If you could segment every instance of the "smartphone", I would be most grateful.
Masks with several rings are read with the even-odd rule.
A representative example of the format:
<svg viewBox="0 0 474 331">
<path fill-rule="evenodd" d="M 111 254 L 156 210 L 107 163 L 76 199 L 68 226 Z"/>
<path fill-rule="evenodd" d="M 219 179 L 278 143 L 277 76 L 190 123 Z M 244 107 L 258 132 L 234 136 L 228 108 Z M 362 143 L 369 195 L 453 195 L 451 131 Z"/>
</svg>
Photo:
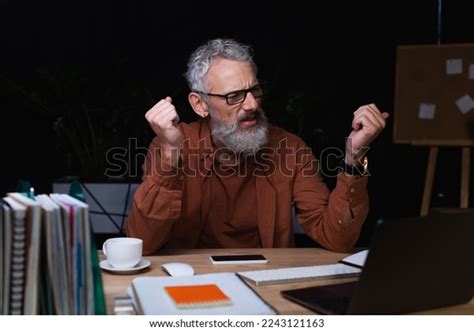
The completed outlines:
<svg viewBox="0 0 474 331">
<path fill-rule="evenodd" d="M 263 264 L 268 263 L 268 260 L 262 255 L 214 255 L 210 257 L 210 259 L 213 264 Z"/>
</svg>

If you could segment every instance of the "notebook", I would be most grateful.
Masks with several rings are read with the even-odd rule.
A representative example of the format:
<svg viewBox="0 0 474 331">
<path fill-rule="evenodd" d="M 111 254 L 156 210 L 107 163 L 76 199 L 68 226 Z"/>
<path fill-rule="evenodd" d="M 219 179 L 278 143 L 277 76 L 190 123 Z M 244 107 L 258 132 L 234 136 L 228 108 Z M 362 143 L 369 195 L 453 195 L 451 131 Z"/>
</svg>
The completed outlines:
<svg viewBox="0 0 474 331">
<path fill-rule="evenodd" d="M 4 243 L 7 236 L 5 235 L 4 237 L 4 226 L 5 228 L 3 217 L 4 212 L 3 201 L 4 200 L 0 199 L 0 315 L 3 315 L 4 305 L 4 300 L 3 296 L 4 290 L 4 285 L 3 281 L 4 277 L 4 246 L 7 246 L 7 243 Z"/>
<path fill-rule="evenodd" d="M 366 249 L 353 254 L 346 257 L 338 262 L 344 264 L 358 268 L 363 268 L 366 259 L 368 254 L 368 250 Z"/>
<path fill-rule="evenodd" d="M 399 314 L 408 313 L 465 303 L 471 300 L 473 295 L 474 218 L 472 214 L 447 215 L 440 214 L 427 217 L 387 220 L 380 220 L 377 225 L 359 281 L 325 286 L 316 286 L 281 292 L 282 296 L 321 314 Z"/>
<path fill-rule="evenodd" d="M 226 295 L 222 291 L 216 284 L 203 284 L 201 285 L 168 286 L 164 287 L 165 291 L 173 301 L 177 308 L 188 309 L 210 307 L 216 307 L 220 306 L 231 305 L 232 303 L 231 299 Z"/>
<path fill-rule="evenodd" d="M 40 271 L 41 265 L 41 239 L 42 225 L 43 221 L 41 217 L 41 211 L 40 204 L 34 200 L 23 195 L 23 194 L 17 192 L 8 193 L 8 196 L 25 207 L 26 207 L 25 230 L 25 269 L 23 307 L 23 314 L 28 315 L 34 315 L 40 312 L 40 285 L 42 275 Z"/>
<path fill-rule="evenodd" d="M 25 267 L 26 243 L 26 226 L 27 208 L 11 197 L 3 198 L 5 217 L 4 242 L 5 256 L 4 264 L 5 268 L 4 281 L 4 309 L 3 314 L 19 315 L 23 313 L 24 299 Z"/>
<path fill-rule="evenodd" d="M 234 273 L 212 273 L 190 276 L 175 277 L 163 276 L 151 276 L 137 277 L 133 279 L 131 289 L 132 296 L 138 313 L 146 315 L 273 315 L 277 312 L 269 305 L 243 281 Z M 218 288 L 218 292 L 213 292 L 212 296 L 223 299 L 222 294 L 230 300 L 229 304 L 223 305 L 207 305 L 203 304 L 192 307 L 194 309 L 184 309 L 175 303 L 173 297 L 182 303 L 180 296 L 175 292 L 170 295 L 166 289 L 187 286 L 188 290 L 185 290 L 187 297 L 193 297 L 193 302 L 195 303 L 200 300 L 188 292 L 190 287 L 202 292 L 203 288 L 197 289 L 197 286 L 212 285 Z M 209 300 L 209 290 L 206 295 Z M 192 308 L 188 304 L 187 308 Z M 215 287 L 212 291 L 216 291 Z"/>
</svg>

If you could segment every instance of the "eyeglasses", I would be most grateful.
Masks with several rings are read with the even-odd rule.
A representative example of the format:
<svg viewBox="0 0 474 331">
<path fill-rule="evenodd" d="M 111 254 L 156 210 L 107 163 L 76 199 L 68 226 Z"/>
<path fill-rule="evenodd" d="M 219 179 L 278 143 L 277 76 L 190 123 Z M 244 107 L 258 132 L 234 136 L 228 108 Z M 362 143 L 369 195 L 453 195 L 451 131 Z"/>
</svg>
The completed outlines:
<svg viewBox="0 0 474 331">
<path fill-rule="evenodd" d="M 236 105 L 244 102 L 248 93 L 251 92 L 254 98 L 260 98 L 264 96 L 264 92 L 266 89 L 266 83 L 261 83 L 248 89 L 239 90 L 230 92 L 226 94 L 216 94 L 212 93 L 196 92 L 198 93 L 210 96 L 214 96 L 218 97 L 225 98 L 228 105 Z"/>
</svg>

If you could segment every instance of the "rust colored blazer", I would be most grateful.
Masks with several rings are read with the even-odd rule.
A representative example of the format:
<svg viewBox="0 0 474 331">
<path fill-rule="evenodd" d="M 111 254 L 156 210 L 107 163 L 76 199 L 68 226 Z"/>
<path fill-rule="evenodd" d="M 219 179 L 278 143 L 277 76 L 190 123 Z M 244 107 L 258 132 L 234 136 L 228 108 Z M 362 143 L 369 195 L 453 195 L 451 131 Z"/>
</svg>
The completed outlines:
<svg viewBox="0 0 474 331">
<path fill-rule="evenodd" d="M 298 221 L 308 236 L 329 250 L 340 252 L 348 252 L 357 241 L 363 223 L 368 213 L 367 177 L 348 176 L 344 173 L 338 174 L 336 187 L 330 192 L 320 176 L 318 162 L 301 139 L 277 127 L 269 125 L 269 136 L 268 147 L 255 159 L 259 166 L 256 173 L 257 221 L 262 248 L 294 247 L 294 240 L 292 226 L 292 207 L 294 202 L 296 208 Z M 212 143 L 209 124 L 209 119 L 201 119 L 190 124 L 180 123 L 179 126 L 186 140 L 182 150 L 180 166 L 176 168 L 166 167 L 161 164 L 157 138 L 151 142 L 143 168 L 144 172 L 143 180 L 135 193 L 132 207 L 127 223 L 127 236 L 144 239 L 144 255 L 151 255 L 161 248 L 194 248 L 197 243 L 211 203 L 209 178 L 212 174 L 213 157 L 215 149 Z"/>
</svg>

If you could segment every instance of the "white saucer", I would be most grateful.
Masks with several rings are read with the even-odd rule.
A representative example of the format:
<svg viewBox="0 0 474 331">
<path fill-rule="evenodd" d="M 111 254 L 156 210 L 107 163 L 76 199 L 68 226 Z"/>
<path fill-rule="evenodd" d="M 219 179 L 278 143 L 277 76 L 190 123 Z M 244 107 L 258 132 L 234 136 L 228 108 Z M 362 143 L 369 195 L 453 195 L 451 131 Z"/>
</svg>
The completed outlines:
<svg viewBox="0 0 474 331">
<path fill-rule="evenodd" d="M 120 274 L 132 274 L 144 269 L 150 266 L 151 264 L 150 260 L 142 259 L 136 266 L 129 268 L 115 268 L 111 265 L 109 264 L 107 260 L 104 260 L 99 263 L 100 267 L 104 270 L 115 273 Z"/>
</svg>

